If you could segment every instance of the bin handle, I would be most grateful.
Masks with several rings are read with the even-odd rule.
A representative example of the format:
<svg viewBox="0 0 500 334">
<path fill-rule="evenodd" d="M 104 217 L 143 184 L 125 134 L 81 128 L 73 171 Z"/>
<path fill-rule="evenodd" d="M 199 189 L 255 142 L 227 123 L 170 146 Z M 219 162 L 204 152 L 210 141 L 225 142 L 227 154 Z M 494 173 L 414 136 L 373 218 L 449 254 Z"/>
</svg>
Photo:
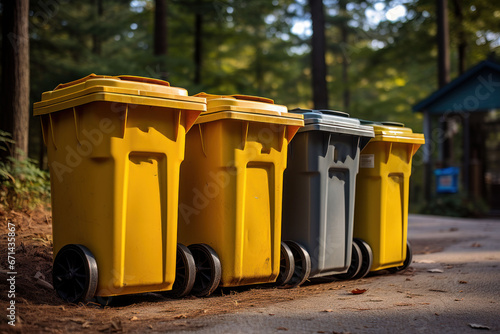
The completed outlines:
<svg viewBox="0 0 500 334">
<path fill-rule="evenodd" d="M 239 94 L 227 95 L 209 94 L 204 92 L 201 92 L 193 96 L 198 97 L 202 97 L 207 99 L 224 98 L 232 98 L 240 100 L 245 100 L 249 101 L 262 102 L 272 104 L 274 104 L 274 100 L 273 100 L 269 98 L 254 96 L 246 95 Z"/>
<path fill-rule="evenodd" d="M 77 84 L 82 83 L 90 79 L 103 78 L 111 78 L 111 76 L 99 75 L 93 73 L 84 77 L 67 83 L 61 84 L 58 85 L 54 90 L 62 89 L 67 87 L 72 86 Z"/>
<path fill-rule="evenodd" d="M 170 86 L 170 83 L 166 81 L 160 79 L 150 78 L 138 76 L 125 75 L 122 75 L 115 77 L 121 80 L 130 81 L 136 82 L 153 84 L 166 86 Z"/>
<path fill-rule="evenodd" d="M 60 84 L 53 90 L 57 90 L 65 88 L 85 82 L 88 80 L 101 78 L 114 79 L 137 82 L 153 84 L 165 86 L 170 86 L 170 83 L 166 81 L 158 79 L 142 77 L 138 76 L 123 75 L 117 76 L 97 75 L 93 73 L 84 77 L 64 84 Z"/>
</svg>

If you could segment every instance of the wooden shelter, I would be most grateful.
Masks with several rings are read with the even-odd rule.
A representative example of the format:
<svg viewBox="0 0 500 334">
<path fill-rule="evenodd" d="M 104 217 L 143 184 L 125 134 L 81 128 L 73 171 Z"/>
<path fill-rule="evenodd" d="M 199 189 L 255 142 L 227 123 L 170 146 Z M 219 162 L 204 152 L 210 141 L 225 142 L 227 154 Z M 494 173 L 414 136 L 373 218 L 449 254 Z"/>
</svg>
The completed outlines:
<svg viewBox="0 0 500 334">
<path fill-rule="evenodd" d="M 500 63 L 489 59 L 479 63 L 414 106 L 412 110 L 424 113 L 424 131 L 426 139 L 426 144 L 424 148 L 424 161 L 426 165 L 426 197 L 432 194 L 431 184 L 433 168 L 440 167 L 456 166 L 461 168 L 462 190 L 470 196 L 485 198 L 493 212 L 500 212 Z M 434 163 L 435 151 L 437 151 L 438 160 Z"/>
</svg>

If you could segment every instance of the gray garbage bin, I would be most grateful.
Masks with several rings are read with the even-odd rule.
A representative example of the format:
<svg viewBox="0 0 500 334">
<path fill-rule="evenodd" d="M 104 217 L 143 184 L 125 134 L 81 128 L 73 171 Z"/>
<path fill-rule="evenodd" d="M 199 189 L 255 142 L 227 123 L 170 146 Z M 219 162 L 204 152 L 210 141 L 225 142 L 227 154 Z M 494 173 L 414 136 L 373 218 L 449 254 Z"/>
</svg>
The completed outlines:
<svg viewBox="0 0 500 334">
<path fill-rule="evenodd" d="M 292 250 L 295 260 L 295 271 L 289 284 L 298 285 L 302 283 L 309 277 L 319 277 L 336 274 L 340 278 L 352 278 L 360 268 L 362 257 L 360 249 L 353 241 L 353 220 L 356 176 L 358 172 L 360 151 L 374 135 L 373 127 L 360 124 L 358 119 L 350 118 L 348 113 L 326 110 L 314 110 L 294 109 L 289 112 L 304 114 L 305 127 L 300 129 L 289 147 L 287 167 L 284 174 L 283 218 L 282 223 L 282 238 Z M 354 263 L 351 267 L 351 260 L 359 263 Z"/>
</svg>

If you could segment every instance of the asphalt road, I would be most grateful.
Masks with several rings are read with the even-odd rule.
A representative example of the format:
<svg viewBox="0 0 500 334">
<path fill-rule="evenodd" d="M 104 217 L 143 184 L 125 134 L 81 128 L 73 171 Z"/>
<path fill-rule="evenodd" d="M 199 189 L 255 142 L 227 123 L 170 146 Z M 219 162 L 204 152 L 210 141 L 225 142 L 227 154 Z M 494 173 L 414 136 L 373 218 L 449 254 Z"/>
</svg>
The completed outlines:
<svg viewBox="0 0 500 334">
<path fill-rule="evenodd" d="M 409 239 L 431 253 L 414 255 L 412 265 L 406 273 L 376 275 L 357 281 L 341 282 L 341 287 L 295 300 L 271 303 L 267 306 L 241 310 L 235 313 L 209 316 L 186 320 L 186 328 L 178 332 L 187 333 L 345 333 L 461 333 L 500 332 L 500 220 L 457 219 L 416 215 L 409 215 Z M 349 292 L 355 288 L 366 289 L 365 293 L 356 296 Z M 473 328 L 476 324 L 483 328 Z"/>
</svg>

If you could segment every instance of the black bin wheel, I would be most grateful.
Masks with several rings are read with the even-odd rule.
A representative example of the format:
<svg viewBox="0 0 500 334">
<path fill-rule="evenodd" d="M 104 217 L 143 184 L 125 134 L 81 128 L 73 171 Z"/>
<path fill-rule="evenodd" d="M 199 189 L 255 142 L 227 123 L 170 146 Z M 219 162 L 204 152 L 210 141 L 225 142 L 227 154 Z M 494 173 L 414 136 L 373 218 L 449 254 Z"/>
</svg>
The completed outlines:
<svg viewBox="0 0 500 334">
<path fill-rule="evenodd" d="M 406 257 L 402 266 L 394 267 L 396 268 L 391 268 L 391 272 L 403 271 L 405 270 L 411 265 L 412 261 L 412 250 L 410 242 L 407 239 Z"/>
<path fill-rule="evenodd" d="M 299 286 L 305 282 L 308 278 L 311 270 L 311 261 L 310 256 L 306 249 L 298 243 L 294 241 L 289 240 L 284 242 L 290 249 L 292 252 L 294 260 L 294 268 L 292 276 L 288 283 L 288 287 L 295 287 Z"/>
<path fill-rule="evenodd" d="M 168 294 L 174 298 L 180 298 L 185 296 L 190 293 L 193 286 L 195 282 L 196 272 L 195 260 L 190 250 L 185 245 L 178 243 L 177 247 L 176 260 L 176 271 L 175 280 L 172 289 Z"/>
<path fill-rule="evenodd" d="M 199 297 L 208 296 L 213 293 L 220 283 L 222 271 L 220 260 L 215 250 L 208 245 L 204 244 L 193 244 L 188 247 L 193 256 L 196 268 L 195 282 L 191 291 L 192 295 Z"/>
<path fill-rule="evenodd" d="M 55 258 L 53 268 L 53 281 L 54 287 L 59 297 L 68 302 L 75 303 L 81 301 L 85 302 L 91 300 L 97 290 L 98 278 L 98 270 L 96 261 L 90 250 L 83 245 L 75 244 L 68 244 L 59 250 Z"/>
<path fill-rule="evenodd" d="M 277 285 L 285 285 L 289 282 L 293 275 L 295 267 L 294 259 L 293 254 L 290 248 L 283 242 L 281 242 L 280 263 L 280 270 L 276 282 Z"/>
<path fill-rule="evenodd" d="M 356 238 L 352 241 L 357 244 L 360 249 L 362 256 L 361 267 L 359 271 L 353 278 L 355 279 L 359 279 L 365 277 L 370 271 L 373 261 L 373 253 L 371 248 L 368 243 L 361 239 Z"/>
<path fill-rule="evenodd" d="M 343 280 L 347 280 L 352 279 L 357 275 L 361 268 L 363 259 L 362 253 L 359 246 L 358 247 L 357 243 L 353 242 L 352 247 L 351 262 L 347 272 L 346 273 L 333 275 L 334 278 Z"/>
</svg>

